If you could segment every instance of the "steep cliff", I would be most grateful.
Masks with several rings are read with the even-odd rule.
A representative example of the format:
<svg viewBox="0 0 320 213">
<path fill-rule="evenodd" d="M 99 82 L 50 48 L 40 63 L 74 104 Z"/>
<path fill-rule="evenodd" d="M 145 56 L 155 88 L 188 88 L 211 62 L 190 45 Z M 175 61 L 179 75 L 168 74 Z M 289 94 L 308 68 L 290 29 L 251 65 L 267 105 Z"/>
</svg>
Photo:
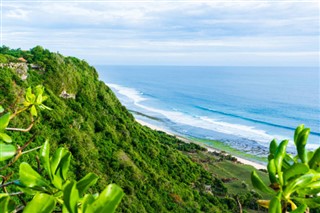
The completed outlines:
<svg viewBox="0 0 320 213">
<path fill-rule="evenodd" d="M 189 157 L 178 151 L 189 146 L 193 149 L 202 149 L 198 146 L 186 144 L 174 137 L 161 132 L 154 131 L 135 122 L 134 118 L 118 100 L 109 87 L 99 80 L 97 71 L 84 61 L 73 57 L 65 57 L 57 53 L 52 53 L 40 47 L 35 47 L 29 51 L 13 50 L 2 48 L 1 53 L 5 56 L 17 58 L 22 57 L 27 60 L 28 68 L 27 78 L 23 81 L 14 67 L 0 66 L 0 100 L 3 107 L 8 107 L 15 102 L 23 90 L 30 86 L 41 84 L 45 86 L 46 92 L 50 97 L 45 104 L 53 109 L 52 111 L 43 111 L 37 124 L 30 134 L 37 132 L 38 136 L 31 146 L 36 146 L 43 143 L 45 138 L 49 138 L 53 149 L 61 145 L 67 147 L 73 154 L 72 176 L 79 178 L 88 172 L 94 172 L 100 176 L 98 187 L 100 191 L 108 183 L 116 183 L 122 187 L 126 194 L 118 210 L 124 212 L 228 212 L 234 203 L 224 197 L 226 189 L 221 181 L 215 178 L 200 165 L 191 161 Z M 15 132 L 12 137 L 19 143 L 26 136 Z M 22 125 L 27 116 L 14 121 L 17 125 Z M 35 154 L 31 154 L 23 157 L 23 160 L 31 161 Z M 63 98 L 60 94 L 72 94 L 72 98 Z"/>
</svg>

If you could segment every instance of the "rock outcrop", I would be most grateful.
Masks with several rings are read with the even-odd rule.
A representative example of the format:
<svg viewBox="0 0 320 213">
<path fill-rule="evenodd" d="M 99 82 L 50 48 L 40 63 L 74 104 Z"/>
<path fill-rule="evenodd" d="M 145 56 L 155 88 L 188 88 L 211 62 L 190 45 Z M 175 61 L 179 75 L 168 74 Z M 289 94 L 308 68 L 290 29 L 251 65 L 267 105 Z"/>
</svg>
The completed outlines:
<svg viewBox="0 0 320 213">
<path fill-rule="evenodd" d="M 13 63 L 15 62 L 12 62 L 8 63 L 0 63 L 0 68 L 6 68 L 4 67 L 14 69 L 21 78 L 22 80 L 26 80 L 28 76 L 28 67 L 27 63 L 23 62 Z"/>
</svg>

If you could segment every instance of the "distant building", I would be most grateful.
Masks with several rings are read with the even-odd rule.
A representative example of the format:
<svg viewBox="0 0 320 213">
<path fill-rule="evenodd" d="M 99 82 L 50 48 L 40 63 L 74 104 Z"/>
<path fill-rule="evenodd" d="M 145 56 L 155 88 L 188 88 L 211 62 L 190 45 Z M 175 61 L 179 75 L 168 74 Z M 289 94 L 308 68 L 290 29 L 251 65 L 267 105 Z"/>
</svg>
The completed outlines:
<svg viewBox="0 0 320 213">
<path fill-rule="evenodd" d="M 17 59 L 19 60 L 17 61 L 25 63 L 28 61 L 22 57 L 21 57 Z"/>
<path fill-rule="evenodd" d="M 32 69 L 41 70 L 42 70 L 42 67 L 36 64 L 30 64 L 30 66 Z"/>
</svg>

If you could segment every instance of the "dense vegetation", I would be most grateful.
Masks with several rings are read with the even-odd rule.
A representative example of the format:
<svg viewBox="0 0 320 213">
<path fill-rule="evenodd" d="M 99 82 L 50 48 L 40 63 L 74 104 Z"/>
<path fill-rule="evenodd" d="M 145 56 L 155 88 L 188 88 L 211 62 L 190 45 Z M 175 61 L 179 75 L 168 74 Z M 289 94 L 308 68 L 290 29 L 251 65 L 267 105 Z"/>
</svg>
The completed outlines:
<svg viewBox="0 0 320 213">
<path fill-rule="evenodd" d="M 33 138 L 26 151 L 43 145 L 47 138 L 50 142 L 51 152 L 46 154 L 54 157 L 54 151 L 61 147 L 71 152 L 72 158 L 67 179 L 81 180 L 86 174 L 96 173 L 100 178 L 96 185 L 89 189 L 90 193 L 101 192 L 109 183 L 115 183 L 123 189 L 125 195 L 117 211 L 122 212 L 246 212 L 264 211 L 257 205 L 256 200 L 262 197 L 269 198 L 266 191 L 259 194 L 252 190 L 253 186 L 249 180 L 252 167 L 245 165 L 239 165 L 234 157 L 217 153 L 207 153 L 203 147 L 193 143 L 186 143 L 174 137 L 161 132 L 152 130 L 135 122 L 134 118 L 118 100 L 110 89 L 103 82 L 99 81 L 97 71 L 84 61 L 73 57 L 65 57 L 58 53 L 53 53 L 38 46 L 29 51 L 15 50 L 5 47 L 0 47 L 0 106 L 12 113 L 23 100 L 23 94 L 28 93 L 28 88 L 43 85 L 46 89 L 45 93 L 50 97 L 45 103 L 53 111 L 37 111 L 37 118 L 34 122 L 28 113 L 23 113 L 10 121 L 9 127 L 15 126 L 24 127 L 27 123 L 36 123 L 29 132 L 11 132 L 10 136 L 15 143 L 21 146 Z M 0 163 L 3 184 L 10 180 L 16 180 L 19 176 L 19 167 L 11 166 L 5 169 L 8 160 Z M 21 155 L 17 163 L 27 162 L 34 168 L 40 170 L 37 158 L 38 152 L 30 152 L 26 155 Z M 267 172 L 259 171 L 253 175 L 260 174 L 259 183 L 266 182 Z M 20 203 L 31 198 L 24 194 L 18 197 L 15 201 Z M 26 75 L 25 66 L 14 67 L 14 64 L 24 64 L 27 59 L 28 70 L 26 79 L 21 77 Z M 11 185 L 7 187 L 14 191 L 16 186 Z M 0 112 L 2 117 L 5 112 Z"/>
<path fill-rule="evenodd" d="M 188 150 L 201 149 L 197 146 L 185 144 L 176 138 L 140 125 L 136 123 L 132 115 L 121 104 L 112 92 L 103 82 L 99 81 L 97 71 L 84 61 L 71 57 L 65 57 L 57 53 L 52 53 L 40 47 L 35 47 L 29 51 L 13 50 L 2 46 L 0 50 L 2 63 L 7 63 L 11 61 L 16 62 L 18 57 L 22 57 L 28 61 L 29 66 L 27 79 L 23 81 L 14 69 L 6 67 L 0 68 L 0 97 L 1 105 L 6 109 L 11 109 L 13 105 L 19 103 L 19 98 L 29 86 L 44 85 L 49 98 L 45 104 L 54 110 L 40 112 L 38 117 L 41 122 L 36 121 L 35 127 L 28 133 L 15 132 L 10 135 L 15 142 L 21 145 L 35 134 L 35 138 L 30 145 L 30 149 L 43 144 L 45 139 L 49 139 L 52 150 L 56 150 L 59 145 L 69 149 L 73 157 L 70 176 L 78 180 L 91 171 L 101 177 L 93 191 L 101 191 L 109 183 L 115 183 L 122 187 L 126 195 L 118 208 L 118 212 L 165 212 L 169 211 L 180 212 L 233 212 L 238 208 L 234 199 L 226 197 L 227 191 L 222 182 L 178 150 Z M 26 161 L 36 168 L 38 163 L 35 159 L 36 151 L 20 157 L 19 161 Z M 12 126 L 22 126 L 31 120 L 26 114 L 12 120 Z M 70 94 L 70 98 L 63 98 L 58 96 L 63 92 Z M 10 168 L 14 173 L 12 179 L 16 179 L 18 168 Z M 204 190 L 207 186 L 211 186 L 209 191 Z"/>
<path fill-rule="evenodd" d="M 11 181 L 9 177 L 13 174 L 2 172 L 2 182 L 0 186 L 4 191 L 0 194 L 0 208 L 2 213 L 14 213 L 18 212 L 29 213 L 49 213 L 53 212 L 76 213 L 103 213 L 108 212 L 113 213 L 120 202 L 124 194 L 122 189 L 115 184 L 108 185 L 102 192 L 95 194 L 87 193 L 88 189 L 97 182 L 98 176 L 93 173 L 89 173 L 80 180 L 76 180 L 68 176 L 71 158 L 71 153 L 66 149 L 62 147 L 56 150 L 54 154 L 50 157 L 50 144 L 48 140 L 42 145 L 32 149 L 26 150 L 37 134 L 35 134 L 22 145 L 20 147 L 7 133 L 11 131 L 28 132 L 33 128 L 34 120 L 38 115 L 39 110 L 52 110 L 43 104 L 48 97 L 44 94 L 44 90 L 43 86 L 39 85 L 34 88 L 29 87 L 22 99 L 24 104 L 14 103 L 11 110 L 5 109 L 0 105 L 0 162 L 9 161 L 0 171 L 4 171 L 9 167 L 13 167 L 18 163 L 19 171 L 19 179 Z M 28 162 L 17 162 L 20 157 L 38 149 L 40 149 L 36 171 Z M 28 128 L 22 128 L 12 127 L 10 122 L 19 116 L 24 113 L 29 114 L 31 122 Z M 15 202 L 15 196 L 19 196 L 20 202 Z"/>
</svg>

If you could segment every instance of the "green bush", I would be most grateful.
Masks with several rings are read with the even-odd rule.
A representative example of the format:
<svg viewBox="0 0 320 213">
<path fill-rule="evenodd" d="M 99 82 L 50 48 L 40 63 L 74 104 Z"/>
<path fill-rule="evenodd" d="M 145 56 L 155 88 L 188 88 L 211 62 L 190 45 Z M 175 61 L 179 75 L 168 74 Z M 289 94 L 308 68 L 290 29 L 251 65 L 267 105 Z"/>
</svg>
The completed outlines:
<svg viewBox="0 0 320 213">
<path fill-rule="evenodd" d="M 272 213 L 278 213 L 290 211 L 294 213 L 306 212 L 307 208 L 316 209 L 320 208 L 320 199 L 319 195 L 320 191 L 320 147 L 314 151 L 307 151 L 306 146 L 308 137 L 310 132 L 310 128 L 305 128 L 303 124 L 296 128 L 294 136 L 294 142 L 296 147 L 297 155 L 293 156 L 287 153 L 286 150 L 289 140 L 284 140 L 278 145 L 275 139 L 270 144 L 268 160 L 268 166 L 267 166 L 270 182 L 271 184 L 268 186 L 263 182 L 255 171 L 252 172 L 251 177 L 253 186 L 263 192 L 270 194 L 273 198 L 270 200 L 259 200 L 258 204 L 268 209 Z"/>
<path fill-rule="evenodd" d="M 14 109 L 13 113 L 7 112 L 6 114 L 4 108 L 0 106 L 0 123 L 0 161 L 12 160 L 0 169 L 3 171 L 14 164 L 22 155 L 40 148 L 40 159 L 38 162 L 38 172 L 28 163 L 24 162 L 20 163 L 19 168 L 19 179 L 9 182 L 10 174 L 1 174 L 3 181 L 1 187 L 5 189 L 4 193 L 0 193 L 0 205 L 2 213 L 17 212 L 23 210 L 24 213 L 49 213 L 54 211 L 58 211 L 74 213 L 95 213 L 114 212 L 124 194 L 121 188 L 115 184 L 110 184 L 99 194 L 94 195 L 86 191 L 97 182 L 98 176 L 93 173 L 88 173 L 80 180 L 76 181 L 68 176 L 71 158 L 71 154 L 67 149 L 60 147 L 50 158 L 50 145 L 47 139 L 42 146 L 26 151 L 23 150 L 36 138 L 34 136 L 22 146 L 18 146 L 7 133 L 8 131 L 29 132 L 33 126 L 34 122 L 34 118 L 38 116 L 38 110 L 52 110 L 42 103 L 49 97 L 43 95 L 45 89 L 41 86 L 36 86 L 33 92 L 30 86 L 26 91 L 26 94 L 22 105 Z M 29 127 L 25 129 L 8 127 L 10 120 L 24 112 L 28 112 L 31 118 L 31 123 Z M 22 194 L 28 195 L 32 198 L 30 200 L 16 203 L 11 197 Z M 11 193 L 6 188 L 10 185 L 14 185 L 18 191 Z M 44 171 L 40 168 L 43 167 Z"/>
</svg>

